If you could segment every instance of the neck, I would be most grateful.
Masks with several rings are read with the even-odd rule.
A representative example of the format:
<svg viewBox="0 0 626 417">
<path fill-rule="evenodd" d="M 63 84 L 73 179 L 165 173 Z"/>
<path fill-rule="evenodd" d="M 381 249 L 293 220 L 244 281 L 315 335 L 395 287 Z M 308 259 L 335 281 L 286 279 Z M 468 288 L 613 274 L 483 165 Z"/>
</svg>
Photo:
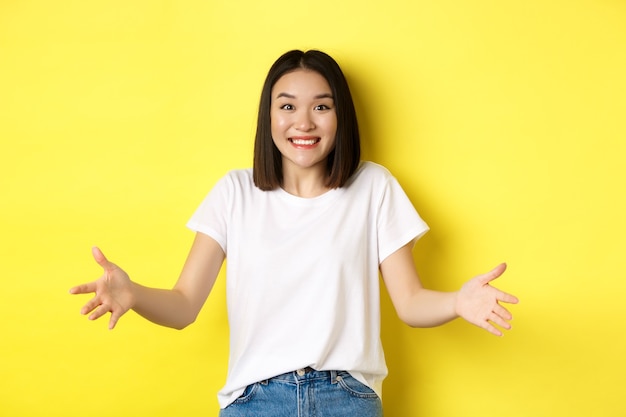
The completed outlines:
<svg viewBox="0 0 626 417">
<path fill-rule="evenodd" d="M 330 189 L 326 186 L 326 175 L 325 170 L 308 170 L 289 170 L 283 173 L 283 183 L 282 188 L 287 192 L 298 197 L 309 198 L 320 196 Z"/>
</svg>

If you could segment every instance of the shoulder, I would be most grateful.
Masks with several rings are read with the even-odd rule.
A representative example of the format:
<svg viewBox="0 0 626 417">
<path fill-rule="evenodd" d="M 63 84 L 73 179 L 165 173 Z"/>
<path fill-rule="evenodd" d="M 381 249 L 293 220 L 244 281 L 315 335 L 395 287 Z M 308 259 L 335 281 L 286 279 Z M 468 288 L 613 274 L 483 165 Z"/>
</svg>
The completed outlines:
<svg viewBox="0 0 626 417">
<path fill-rule="evenodd" d="M 254 185 L 252 173 L 252 169 L 250 168 L 248 169 L 234 169 L 227 172 L 218 182 L 219 185 L 223 186 L 239 188 L 247 188 Z"/>
<path fill-rule="evenodd" d="M 369 161 L 362 161 L 351 179 L 351 183 L 362 183 L 364 182 L 372 184 L 383 184 L 388 182 L 394 178 L 390 171 L 385 167 L 379 164 Z"/>
<path fill-rule="evenodd" d="M 242 169 L 235 169 L 231 170 L 226 173 L 225 177 L 229 177 L 235 179 L 239 181 L 252 181 L 252 168 L 246 168 Z"/>
<path fill-rule="evenodd" d="M 209 195 L 217 196 L 221 196 L 229 201 L 235 195 L 247 194 L 254 191 L 255 186 L 252 177 L 252 169 L 235 169 L 229 171 L 216 181 L 210 190 Z"/>
<path fill-rule="evenodd" d="M 391 177 L 392 175 L 390 171 L 382 165 L 369 161 L 362 161 L 360 164 L 359 169 L 371 175 L 379 176 L 384 177 Z"/>
</svg>

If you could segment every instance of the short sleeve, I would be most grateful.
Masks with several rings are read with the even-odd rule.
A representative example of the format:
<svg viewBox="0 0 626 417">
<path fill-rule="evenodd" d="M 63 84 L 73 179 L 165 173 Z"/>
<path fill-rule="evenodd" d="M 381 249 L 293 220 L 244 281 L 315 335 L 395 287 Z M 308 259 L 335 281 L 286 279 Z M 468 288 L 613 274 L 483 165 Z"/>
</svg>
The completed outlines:
<svg viewBox="0 0 626 417">
<path fill-rule="evenodd" d="M 383 262 L 387 257 L 411 241 L 416 241 L 429 230 L 428 226 L 420 216 L 404 191 L 396 179 L 390 175 L 386 182 L 381 196 L 377 220 L 377 224 L 379 264 Z"/>
<path fill-rule="evenodd" d="M 233 185 L 228 175 L 218 181 L 201 203 L 187 223 L 187 227 L 193 231 L 203 233 L 214 239 L 221 247 L 225 254 L 227 249 L 228 213 L 229 202 L 232 198 Z"/>
</svg>

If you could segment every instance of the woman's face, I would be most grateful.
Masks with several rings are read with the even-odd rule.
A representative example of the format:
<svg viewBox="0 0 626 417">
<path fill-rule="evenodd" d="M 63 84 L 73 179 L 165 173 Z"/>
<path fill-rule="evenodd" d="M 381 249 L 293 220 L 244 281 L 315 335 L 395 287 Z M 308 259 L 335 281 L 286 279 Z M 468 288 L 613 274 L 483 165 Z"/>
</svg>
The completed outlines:
<svg viewBox="0 0 626 417">
<path fill-rule="evenodd" d="M 300 69 L 283 75 L 273 86 L 271 97 L 271 107 L 270 114 L 272 139 L 282 155 L 284 173 L 294 169 L 320 169 L 325 172 L 326 160 L 330 152 L 334 149 L 337 124 L 334 99 L 330 88 L 325 78 L 318 73 L 310 70 Z"/>
</svg>

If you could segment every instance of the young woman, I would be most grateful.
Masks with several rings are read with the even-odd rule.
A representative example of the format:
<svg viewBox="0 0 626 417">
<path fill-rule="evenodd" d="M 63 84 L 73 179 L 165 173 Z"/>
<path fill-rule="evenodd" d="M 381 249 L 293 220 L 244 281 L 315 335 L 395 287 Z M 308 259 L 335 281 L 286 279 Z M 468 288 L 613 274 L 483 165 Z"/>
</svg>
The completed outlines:
<svg viewBox="0 0 626 417">
<path fill-rule="evenodd" d="M 193 322 L 209 294 L 223 262 L 227 256 L 227 298 L 230 335 L 229 369 L 225 386 L 218 395 L 222 416 L 382 416 L 381 387 L 387 371 L 380 339 L 379 270 L 399 317 L 411 327 L 433 327 L 460 317 L 497 335 L 510 327 L 511 314 L 499 303 L 517 303 L 517 298 L 491 287 L 490 282 L 505 272 L 504 264 L 467 282 L 458 292 L 446 293 L 423 289 L 410 254 L 414 243 L 428 229 L 393 176 L 380 165 L 361 161 L 357 120 L 348 85 L 337 63 L 324 52 L 291 50 L 279 58 L 270 69 L 262 91 L 255 144 L 253 169 L 231 171 L 216 184 L 187 224 L 197 234 L 178 281 L 171 290 L 148 288 L 131 281 L 125 272 L 107 260 L 99 249 L 93 248 L 94 259 L 105 269 L 101 279 L 71 289 L 72 294 L 96 293 L 80 312 L 95 320 L 110 311 L 110 328 L 114 327 L 121 316 L 131 309 L 157 324 L 181 329 Z"/>
</svg>

